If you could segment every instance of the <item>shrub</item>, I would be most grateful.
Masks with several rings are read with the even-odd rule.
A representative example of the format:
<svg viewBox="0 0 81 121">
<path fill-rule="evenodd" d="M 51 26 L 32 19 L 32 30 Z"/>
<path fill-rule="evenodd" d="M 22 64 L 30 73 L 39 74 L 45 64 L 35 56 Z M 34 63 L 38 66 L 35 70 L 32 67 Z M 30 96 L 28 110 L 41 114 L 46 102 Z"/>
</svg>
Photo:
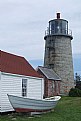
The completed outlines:
<svg viewBox="0 0 81 121">
<path fill-rule="evenodd" d="M 81 90 L 77 88 L 71 88 L 69 92 L 69 96 L 74 97 L 81 97 Z"/>
</svg>

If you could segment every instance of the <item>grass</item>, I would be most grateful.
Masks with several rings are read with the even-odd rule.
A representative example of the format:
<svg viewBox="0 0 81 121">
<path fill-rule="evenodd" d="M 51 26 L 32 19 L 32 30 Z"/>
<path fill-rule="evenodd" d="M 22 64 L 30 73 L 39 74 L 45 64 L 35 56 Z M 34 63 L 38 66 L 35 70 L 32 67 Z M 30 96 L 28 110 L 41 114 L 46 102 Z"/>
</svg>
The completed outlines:
<svg viewBox="0 0 81 121">
<path fill-rule="evenodd" d="M 25 114 L 26 115 L 22 114 L 20 115 L 16 113 L 3 115 L 0 115 L 0 121 L 81 121 L 81 97 L 62 97 L 61 99 L 54 110 L 54 111 L 47 113 L 36 116 L 29 117 Z"/>
</svg>

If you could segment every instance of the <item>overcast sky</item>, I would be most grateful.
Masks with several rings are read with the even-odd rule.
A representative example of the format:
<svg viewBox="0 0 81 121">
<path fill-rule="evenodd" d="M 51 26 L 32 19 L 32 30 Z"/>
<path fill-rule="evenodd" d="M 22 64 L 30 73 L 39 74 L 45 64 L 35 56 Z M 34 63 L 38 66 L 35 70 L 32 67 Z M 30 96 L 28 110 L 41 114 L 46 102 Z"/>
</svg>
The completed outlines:
<svg viewBox="0 0 81 121">
<path fill-rule="evenodd" d="M 56 16 L 56 12 L 60 12 L 61 14 L 61 18 L 65 19 L 69 21 L 69 29 L 71 29 L 73 33 L 72 48 L 73 55 L 81 55 L 81 0 L 0 0 L 0 49 L 11 53 L 23 56 L 28 60 L 42 60 L 44 56 L 44 37 L 45 29 L 46 29 L 48 25 L 48 21 L 55 18 Z"/>
</svg>

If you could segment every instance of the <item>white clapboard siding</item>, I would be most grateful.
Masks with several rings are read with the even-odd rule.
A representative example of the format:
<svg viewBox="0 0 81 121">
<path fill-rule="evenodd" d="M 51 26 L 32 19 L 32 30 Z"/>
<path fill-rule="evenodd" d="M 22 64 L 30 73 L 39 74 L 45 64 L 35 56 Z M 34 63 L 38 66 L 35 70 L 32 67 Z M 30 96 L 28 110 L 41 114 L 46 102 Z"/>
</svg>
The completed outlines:
<svg viewBox="0 0 81 121">
<path fill-rule="evenodd" d="M 22 78 L 8 75 L 2 75 L 1 78 L 2 82 L 1 80 L 1 112 L 12 111 L 13 109 L 9 101 L 7 94 L 18 95 L 16 96 L 21 96 L 21 79 Z"/>
<path fill-rule="evenodd" d="M 14 110 L 11 105 L 8 98 L 7 94 L 9 94 L 17 96 L 22 96 L 22 79 L 25 79 L 23 78 L 27 79 L 27 97 L 32 98 L 38 99 L 42 99 L 43 98 L 44 90 L 44 80 L 40 78 L 29 77 L 25 76 L 17 75 L 16 73 L 16 75 L 4 73 L 1 74 L 0 87 L 0 107 L 1 105 L 0 109 L 0 113 L 1 112 L 13 111 Z"/>
<path fill-rule="evenodd" d="M 42 81 L 44 80 L 40 79 L 29 79 L 27 83 L 27 97 L 35 99 L 42 99 L 43 98 L 42 85 L 43 82 Z"/>
</svg>

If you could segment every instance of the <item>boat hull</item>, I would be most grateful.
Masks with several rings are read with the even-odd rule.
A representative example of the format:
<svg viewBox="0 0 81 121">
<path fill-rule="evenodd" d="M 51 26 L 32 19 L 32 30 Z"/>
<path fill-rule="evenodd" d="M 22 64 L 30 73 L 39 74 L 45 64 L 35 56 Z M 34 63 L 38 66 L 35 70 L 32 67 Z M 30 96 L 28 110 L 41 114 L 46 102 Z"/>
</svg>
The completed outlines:
<svg viewBox="0 0 81 121">
<path fill-rule="evenodd" d="M 11 95 L 8 95 L 9 100 L 13 108 L 14 108 L 16 112 L 45 112 L 50 110 L 54 108 L 61 97 L 59 95 L 56 100 L 56 98 L 54 99 L 44 99 L 42 100 L 32 99 L 20 97 Z"/>
</svg>

